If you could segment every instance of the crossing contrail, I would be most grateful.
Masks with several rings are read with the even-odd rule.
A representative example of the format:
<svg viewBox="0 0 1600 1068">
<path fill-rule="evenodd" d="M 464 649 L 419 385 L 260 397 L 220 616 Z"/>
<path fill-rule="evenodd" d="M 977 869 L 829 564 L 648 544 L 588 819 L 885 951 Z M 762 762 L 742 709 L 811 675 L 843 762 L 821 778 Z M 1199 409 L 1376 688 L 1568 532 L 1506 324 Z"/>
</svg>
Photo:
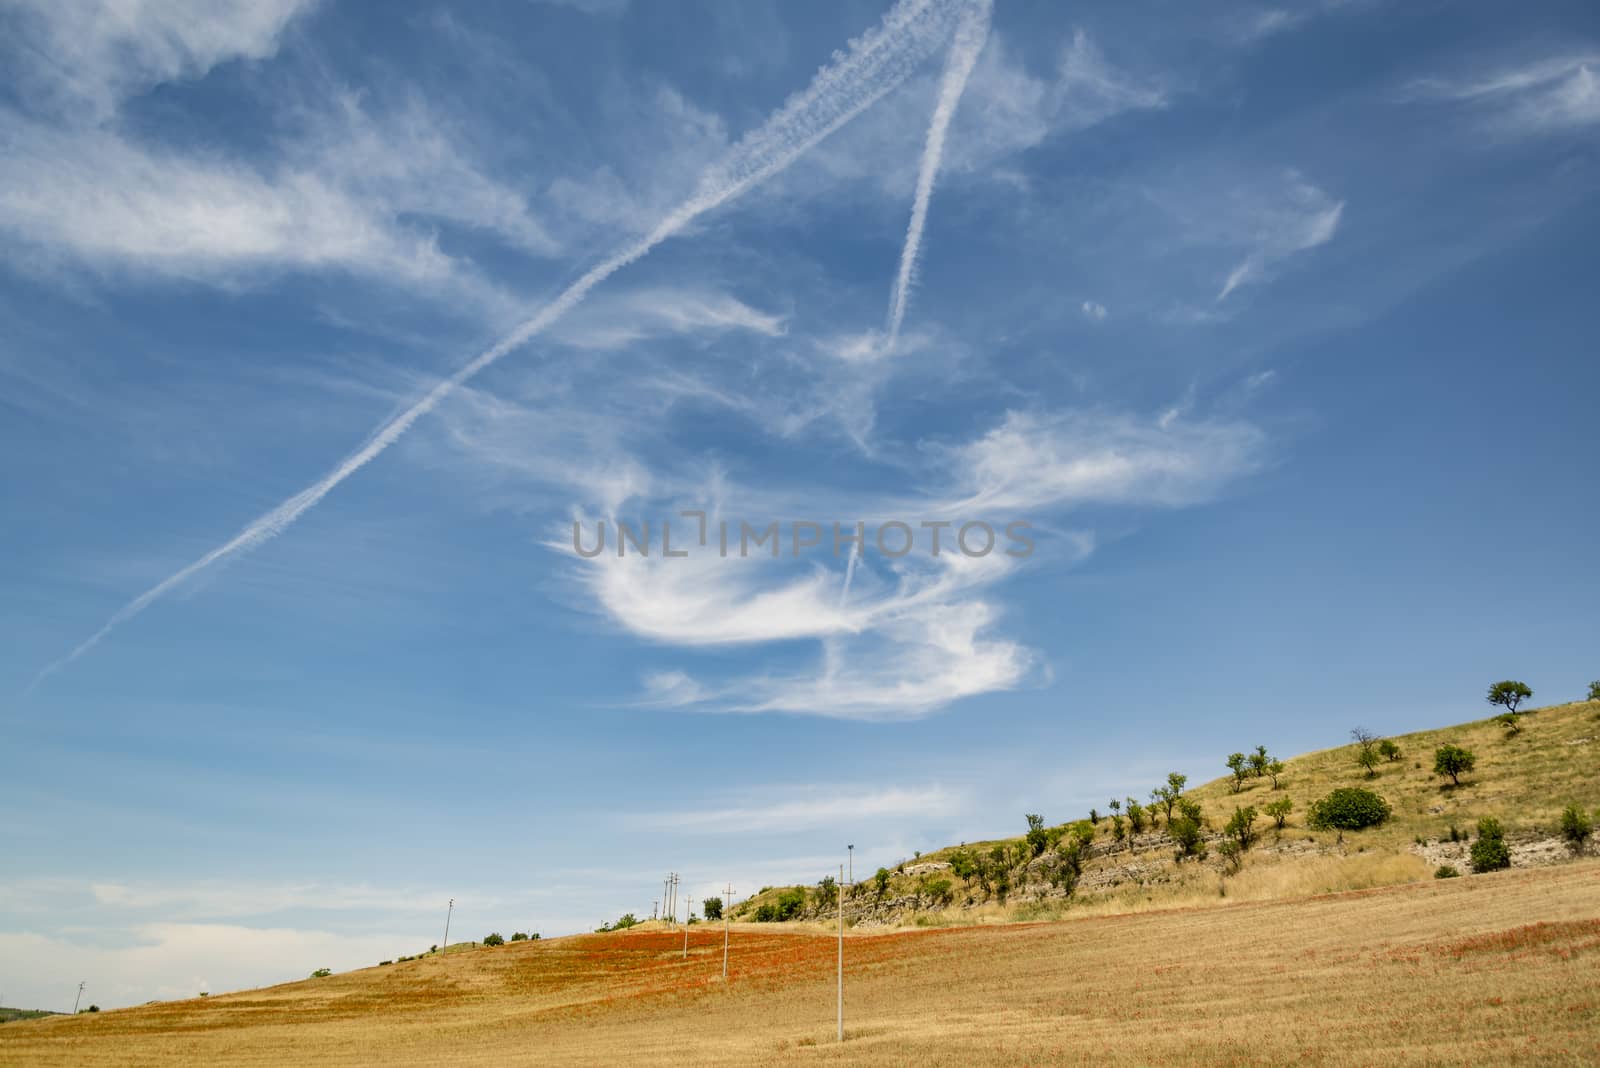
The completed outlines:
<svg viewBox="0 0 1600 1068">
<path fill-rule="evenodd" d="M 378 428 L 367 441 L 324 476 L 247 525 L 237 535 L 125 604 L 94 634 L 38 674 L 28 690 L 85 654 L 113 631 L 190 578 L 222 560 L 250 550 L 281 533 L 338 486 L 385 451 L 420 419 L 480 372 L 540 334 L 578 304 L 603 280 L 643 257 L 705 213 L 731 201 L 776 174 L 894 88 L 958 32 L 968 32 L 975 0 L 899 0 L 878 25 L 854 40 L 819 70 L 808 87 L 789 98 L 767 121 L 741 139 L 722 160 L 705 173 L 692 196 L 666 216 L 653 230 L 619 249 L 593 267 L 512 332 L 433 387 L 425 396 Z M 984 25 L 990 0 L 981 0 Z"/>
<path fill-rule="evenodd" d="M 885 352 L 892 352 L 897 342 L 905 315 L 936 176 L 941 164 L 948 129 L 975 63 L 986 42 L 993 0 L 974 0 L 963 12 L 945 63 L 937 101 L 926 136 L 910 220 L 888 311 Z"/>
<path fill-rule="evenodd" d="M 976 61 L 986 42 L 993 0 L 973 0 L 963 11 L 945 62 L 938 98 L 925 139 L 911 216 L 895 282 L 892 288 L 883 354 L 894 351 L 903 322 L 936 176 L 941 164 L 948 128 Z M 847 601 L 860 553 L 849 555 L 840 595 L 841 606 Z"/>
</svg>

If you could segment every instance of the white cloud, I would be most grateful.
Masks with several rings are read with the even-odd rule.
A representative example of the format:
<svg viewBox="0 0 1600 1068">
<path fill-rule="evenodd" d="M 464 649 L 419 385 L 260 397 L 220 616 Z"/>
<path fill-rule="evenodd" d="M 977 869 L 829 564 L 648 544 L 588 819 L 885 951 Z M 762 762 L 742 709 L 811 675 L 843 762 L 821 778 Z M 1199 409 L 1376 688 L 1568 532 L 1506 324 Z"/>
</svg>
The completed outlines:
<svg viewBox="0 0 1600 1068">
<path fill-rule="evenodd" d="M 1186 420 L 1168 415 L 1151 422 L 1123 415 L 1088 413 L 1047 415 L 1013 412 L 993 431 L 955 451 L 953 458 L 966 497 L 955 507 L 971 509 L 1032 509 L 1103 503 L 1176 506 L 1198 502 L 1213 496 L 1224 484 L 1261 466 L 1265 438 L 1256 428 L 1244 423 Z"/>
<path fill-rule="evenodd" d="M 32 244 L 65 250 L 90 263 L 131 266 L 191 278 L 205 277 L 218 268 L 282 265 L 310 268 L 358 268 L 414 282 L 443 280 L 451 265 L 429 234 L 405 233 L 315 173 L 290 170 L 270 177 L 223 161 L 148 152 L 112 134 L 96 131 L 67 133 L 30 125 L 5 131 L 7 150 L 0 158 L 0 225 Z"/>
<path fill-rule="evenodd" d="M 10 0 L 16 16 L 13 41 L 5 50 L 19 74 L 33 84 L 36 93 L 64 110 L 100 119 L 112 113 L 123 99 L 165 82 L 200 78 L 218 64 L 237 58 L 263 59 L 276 53 L 285 25 L 312 6 L 314 0 Z"/>
<path fill-rule="evenodd" d="M 598 299 L 560 325 L 552 334 L 558 340 L 576 348 L 592 350 L 618 349 L 647 339 L 669 335 L 718 334 L 731 331 L 744 331 L 771 338 L 782 336 L 786 330 L 786 316 L 759 310 L 724 292 L 712 288 L 686 286 L 637 289 L 612 298 Z"/>
<path fill-rule="evenodd" d="M 695 833 L 759 833 L 775 831 L 796 831 L 876 820 L 918 818 L 945 815 L 958 810 L 963 797 L 939 786 L 864 790 L 857 787 L 807 786 L 770 790 L 770 798 L 737 800 L 725 806 L 637 816 L 640 824 L 661 829 Z"/>
<path fill-rule="evenodd" d="M 91 938 L 51 936 L 32 932 L 0 932 L 0 959 L 28 962 L 27 973 L 8 980 L 7 997 L 10 1002 L 69 1011 L 79 980 L 89 977 L 83 1003 L 117 1008 L 154 999 L 192 998 L 202 991 L 229 991 L 303 979 L 314 969 L 325 966 L 337 971 L 375 965 L 379 960 L 427 949 L 430 942 L 423 931 L 352 935 L 296 928 L 259 928 L 220 924 L 152 923 L 116 932 L 132 944 L 108 946 L 102 942 L 111 931 L 97 930 Z"/>
<path fill-rule="evenodd" d="M 1413 84 L 1413 92 L 1423 96 L 1463 102 L 1485 109 L 1499 132 L 1517 134 L 1566 129 L 1600 122 L 1600 52 L 1543 58 L 1481 76 L 1455 79 L 1428 79 Z"/>
<path fill-rule="evenodd" d="M 1242 286 L 1271 279 L 1277 264 L 1297 253 L 1315 248 L 1330 241 L 1337 231 L 1345 205 L 1291 171 L 1280 186 L 1264 197 L 1257 191 L 1250 192 L 1251 202 L 1240 214 L 1238 238 L 1251 248 L 1227 276 L 1216 298 L 1219 303 Z"/>
<path fill-rule="evenodd" d="M 1104 304 L 1095 301 L 1085 300 L 1080 307 L 1084 316 L 1094 321 L 1104 321 L 1108 316 L 1108 310 Z"/>
</svg>

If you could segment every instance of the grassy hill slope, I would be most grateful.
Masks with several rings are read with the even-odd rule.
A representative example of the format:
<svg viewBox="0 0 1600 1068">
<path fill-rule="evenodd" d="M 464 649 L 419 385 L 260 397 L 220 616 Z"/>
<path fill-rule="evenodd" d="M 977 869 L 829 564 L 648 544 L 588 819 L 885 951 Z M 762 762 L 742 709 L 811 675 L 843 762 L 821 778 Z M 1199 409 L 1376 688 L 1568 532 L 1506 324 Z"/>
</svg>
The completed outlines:
<svg viewBox="0 0 1600 1068">
<path fill-rule="evenodd" d="M 1580 702 L 1526 711 L 1515 734 L 1491 719 L 1396 736 L 1399 758 L 1381 761 L 1370 775 L 1357 761 L 1358 745 L 1351 744 L 1287 759 L 1276 790 L 1269 776 L 1248 776 L 1237 791 L 1231 773 L 1185 791 L 1204 813 L 1209 848 L 1206 859 L 1176 862 L 1176 846 L 1164 828 L 1118 840 L 1103 809 L 1077 885 L 1070 895 L 1049 884 L 1042 864 L 1031 862 L 1022 836 L 957 845 L 909 859 L 895 868 L 881 893 L 869 877 L 846 895 L 847 922 L 939 924 L 1046 918 L 1077 912 L 1116 912 L 1229 898 L 1255 900 L 1365 888 L 1429 878 L 1441 862 L 1470 872 L 1467 840 L 1481 816 L 1494 816 L 1506 827 L 1515 867 L 1569 860 L 1573 852 L 1557 839 L 1561 810 L 1571 802 L 1592 813 L 1600 804 L 1600 702 Z M 1310 805 L 1337 787 L 1364 786 L 1387 799 L 1394 813 L 1383 826 L 1340 835 L 1307 827 Z M 1245 856 L 1241 870 L 1231 874 L 1216 848 L 1229 818 L 1238 807 L 1263 808 L 1284 797 L 1294 805 L 1281 831 L 1263 813 L 1257 816 L 1258 842 Z M 961 878 L 949 869 L 957 853 L 983 858 L 1005 853 L 1010 889 L 1003 895 L 981 879 Z M 1434 751 L 1447 743 L 1473 751 L 1477 765 L 1457 786 L 1433 773 Z M 786 893 L 793 902 L 796 888 L 767 888 L 734 911 L 742 919 L 778 911 Z M 793 919 L 819 918 L 833 908 L 812 890 Z M 1127 793 L 1148 806 L 1153 784 L 1128 783 Z M 1250 752 L 1253 740 L 1240 738 L 1237 749 Z M 1214 766 L 1223 768 L 1227 754 L 1219 751 Z"/>
</svg>

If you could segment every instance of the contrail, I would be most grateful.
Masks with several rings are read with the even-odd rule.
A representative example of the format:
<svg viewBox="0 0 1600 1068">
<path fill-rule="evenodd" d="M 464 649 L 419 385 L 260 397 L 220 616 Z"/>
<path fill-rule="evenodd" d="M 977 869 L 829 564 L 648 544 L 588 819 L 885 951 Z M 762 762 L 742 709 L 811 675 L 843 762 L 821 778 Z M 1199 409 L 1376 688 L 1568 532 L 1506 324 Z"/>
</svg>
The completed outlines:
<svg viewBox="0 0 1600 1068">
<path fill-rule="evenodd" d="M 317 481 L 247 525 L 236 536 L 133 599 L 109 619 L 96 633 L 38 674 L 28 691 L 93 648 L 107 635 L 180 584 L 218 561 L 251 549 L 281 533 L 340 484 L 377 457 L 460 386 L 549 327 L 579 303 L 597 285 L 675 235 L 701 215 L 731 201 L 787 167 L 816 144 L 861 113 L 906 78 L 958 31 L 969 32 L 971 0 L 899 0 L 878 25 L 852 41 L 818 72 L 808 87 L 788 99 L 767 121 L 741 139 L 720 162 L 703 175 L 694 194 L 644 236 L 628 244 L 586 272 L 535 315 L 431 389 L 424 397 L 383 425 L 362 446 Z"/>
<path fill-rule="evenodd" d="M 885 352 L 893 352 L 903 323 L 936 176 L 941 164 L 948 129 L 975 63 L 984 46 L 989 28 L 992 0 L 973 0 L 963 12 L 943 70 L 938 98 L 926 136 L 911 215 L 888 311 Z"/>
<path fill-rule="evenodd" d="M 936 176 L 941 164 L 947 132 L 974 65 L 986 42 L 993 0 L 971 0 L 960 18 L 953 43 L 947 55 L 938 98 L 925 140 L 911 217 L 889 306 L 884 354 L 894 351 L 903 322 Z M 859 555 L 852 552 L 848 560 L 839 600 L 841 607 L 847 601 Z"/>
</svg>

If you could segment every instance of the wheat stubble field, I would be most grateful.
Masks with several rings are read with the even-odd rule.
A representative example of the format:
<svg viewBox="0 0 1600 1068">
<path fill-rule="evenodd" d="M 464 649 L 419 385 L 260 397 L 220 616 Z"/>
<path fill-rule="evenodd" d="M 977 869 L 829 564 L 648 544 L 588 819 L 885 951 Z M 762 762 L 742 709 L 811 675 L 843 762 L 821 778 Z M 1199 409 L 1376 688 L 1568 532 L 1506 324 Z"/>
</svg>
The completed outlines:
<svg viewBox="0 0 1600 1068">
<path fill-rule="evenodd" d="M 1302 899 L 1094 917 L 1046 924 L 978 926 L 847 937 L 847 1043 L 833 1043 L 834 940 L 822 933 L 735 927 L 733 979 L 721 981 L 721 929 L 695 927 L 687 962 L 681 958 L 681 935 L 667 931 L 584 936 L 436 957 L 255 991 L 0 1027 L 0 1063 L 42 1065 L 312 1064 L 320 1065 L 679 1064 L 1323 1064 L 1600 1063 L 1600 862 L 1581 863 Z"/>
</svg>

